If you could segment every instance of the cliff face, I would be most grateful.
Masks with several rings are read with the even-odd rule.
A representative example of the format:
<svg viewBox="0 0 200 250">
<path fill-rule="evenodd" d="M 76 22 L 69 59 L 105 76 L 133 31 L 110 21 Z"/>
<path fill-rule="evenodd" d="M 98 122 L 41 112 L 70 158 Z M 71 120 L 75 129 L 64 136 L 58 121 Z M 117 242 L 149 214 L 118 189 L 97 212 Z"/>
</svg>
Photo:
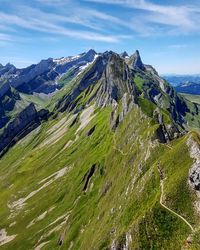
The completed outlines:
<svg viewBox="0 0 200 250">
<path fill-rule="evenodd" d="M 48 116 L 48 111 L 42 110 L 38 112 L 35 108 L 34 104 L 31 104 L 25 108 L 14 120 L 10 122 L 0 135 L 0 152 L 2 155 L 2 150 L 4 154 L 5 152 L 3 151 L 6 151 L 18 141 L 33 130 L 34 129 L 40 125 L 42 120 L 46 120 Z"/>
<path fill-rule="evenodd" d="M 13 110 L 15 106 L 17 101 L 21 99 L 20 96 L 18 92 L 13 90 L 10 87 L 3 97 L 0 97 L 0 129 L 4 127 L 6 125 L 10 118 L 8 114 L 9 112 Z"/>
</svg>

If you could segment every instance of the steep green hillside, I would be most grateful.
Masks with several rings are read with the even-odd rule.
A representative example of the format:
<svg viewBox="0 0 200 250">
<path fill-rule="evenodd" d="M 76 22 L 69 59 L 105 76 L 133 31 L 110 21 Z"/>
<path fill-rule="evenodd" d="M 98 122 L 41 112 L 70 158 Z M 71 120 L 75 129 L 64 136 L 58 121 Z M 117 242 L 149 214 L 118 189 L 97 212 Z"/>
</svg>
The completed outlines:
<svg viewBox="0 0 200 250">
<path fill-rule="evenodd" d="M 44 100 L 39 97 L 23 95 L 25 102 L 33 101 L 37 107 L 49 109 L 48 116 L 45 110 L 41 110 L 37 113 L 32 106 L 34 113 L 33 119 L 37 126 L 33 126 L 32 122 L 24 124 L 22 118 L 15 115 L 14 123 L 9 126 L 10 131 L 19 127 L 26 131 L 24 136 L 15 133 L 8 144 L 7 151 L 0 159 L 0 248 L 9 250 L 46 249 L 110 249 L 114 250 L 145 249 L 200 249 L 200 209 L 198 196 L 200 188 L 199 172 L 200 152 L 200 139 L 197 132 L 187 131 L 190 127 L 199 127 L 199 106 L 187 101 L 176 93 L 165 81 L 160 78 L 152 67 L 143 64 L 137 51 L 128 62 L 113 52 L 105 52 L 81 73 L 72 79 L 63 76 L 64 87 L 48 100 Z"/>
<path fill-rule="evenodd" d="M 158 164 L 160 165 L 165 176 L 164 187 L 164 203 L 189 221 L 194 228 L 198 228 L 199 219 L 192 205 L 196 195 L 191 192 L 187 184 L 188 172 L 192 164 L 186 144 L 189 134 L 168 144 L 159 144 L 155 139 L 155 132 L 158 126 L 152 120 L 142 113 L 141 109 L 136 106 L 128 114 L 114 133 L 110 128 L 110 107 L 100 110 L 96 109 L 91 115 L 92 119 L 90 123 L 84 127 L 84 116 L 77 120 L 76 116 L 64 113 L 56 119 L 45 123 L 22 140 L 7 153 L 1 160 L 1 186 L 0 201 L 1 205 L 0 218 L 0 228 L 6 229 L 9 241 L 13 235 L 13 240 L 3 246 L 4 249 L 31 249 L 44 243 L 43 249 L 105 249 L 115 244 L 118 248 L 128 244 L 130 249 L 180 249 L 191 232 L 190 228 L 179 218 L 162 207 L 159 202 L 161 194 Z M 85 116 L 91 110 L 88 108 L 81 113 Z M 80 123 L 82 118 L 82 128 Z"/>
</svg>

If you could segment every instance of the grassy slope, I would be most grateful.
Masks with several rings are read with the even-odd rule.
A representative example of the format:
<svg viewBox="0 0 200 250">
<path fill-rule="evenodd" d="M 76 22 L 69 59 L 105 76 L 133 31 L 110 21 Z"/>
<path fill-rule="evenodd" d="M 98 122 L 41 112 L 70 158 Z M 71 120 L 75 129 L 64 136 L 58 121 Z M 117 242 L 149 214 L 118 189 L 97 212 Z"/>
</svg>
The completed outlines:
<svg viewBox="0 0 200 250">
<path fill-rule="evenodd" d="M 0 190 L 0 228 L 6 228 L 9 235 L 18 234 L 16 239 L 5 245 L 1 249 L 31 249 L 40 243 L 49 241 L 42 249 L 57 249 L 59 236 L 65 234 L 64 241 L 61 249 L 105 249 L 115 241 L 118 246 L 124 243 L 126 233 L 130 232 L 132 238 L 131 249 L 180 249 L 184 241 L 190 233 L 190 229 L 178 218 L 164 209 L 159 205 L 160 193 L 160 183 L 157 165 L 159 161 L 166 175 L 165 188 L 166 204 L 185 217 L 195 226 L 199 222 L 193 210 L 194 195 L 189 191 L 187 184 L 188 171 L 192 164 L 186 145 L 187 136 L 173 142 L 171 149 L 163 145 L 158 145 L 152 142 L 152 138 L 157 127 L 152 121 L 143 114 L 139 108 L 134 107 L 117 129 L 115 133 L 109 129 L 110 109 L 96 110 L 96 116 L 84 130 L 80 132 L 79 138 L 69 147 L 63 150 L 63 148 L 69 140 L 75 140 L 75 133 L 79 125 L 78 121 L 65 132 L 55 144 L 39 147 L 44 140 L 50 136 L 47 131 L 68 114 L 64 113 L 55 120 L 51 120 L 47 123 L 42 124 L 40 130 L 34 131 L 12 148 L 0 161 Z M 69 166 L 71 171 L 27 200 L 26 204 L 21 210 L 15 211 L 14 217 L 9 218 L 10 212 L 6 204 L 24 197 L 41 186 L 40 181 L 60 169 Z M 93 164 L 96 164 L 96 170 L 89 183 L 87 191 L 83 192 L 84 183 L 83 178 Z M 60 229 L 51 233 L 51 230 L 62 223 L 63 218 L 51 225 L 58 217 L 69 212 L 68 221 L 62 225 Z M 54 208 L 51 212 L 48 212 L 44 219 L 40 220 L 30 227 L 26 228 L 31 221 L 49 209 Z M 96 124 L 94 133 L 89 137 L 85 133 Z M 15 225 L 10 228 L 9 224 L 16 221 Z"/>
<path fill-rule="evenodd" d="M 190 101 L 196 103 L 200 104 L 200 95 L 194 95 L 190 94 L 180 93 L 180 94 Z"/>
</svg>

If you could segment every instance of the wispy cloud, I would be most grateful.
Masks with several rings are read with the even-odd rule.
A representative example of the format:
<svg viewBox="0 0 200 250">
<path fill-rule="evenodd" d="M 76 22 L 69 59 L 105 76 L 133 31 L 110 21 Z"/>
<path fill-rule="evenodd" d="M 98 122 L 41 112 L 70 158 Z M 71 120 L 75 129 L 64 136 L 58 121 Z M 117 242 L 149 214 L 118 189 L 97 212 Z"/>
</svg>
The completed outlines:
<svg viewBox="0 0 200 250">
<path fill-rule="evenodd" d="M 9 27 L 17 26 L 22 28 L 29 29 L 41 32 L 65 36 L 73 38 L 88 40 L 103 42 L 115 43 L 118 42 L 125 37 L 129 37 L 125 35 L 114 35 L 108 34 L 102 29 L 98 23 L 93 22 L 94 19 L 111 21 L 117 23 L 121 22 L 116 18 L 97 11 L 93 11 L 89 9 L 81 9 L 80 7 L 80 12 L 76 9 L 80 14 L 82 10 L 82 15 L 77 15 L 72 9 L 72 13 L 66 16 L 49 12 L 46 12 L 39 9 L 28 6 L 22 5 L 24 6 L 18 6 L 16 13 L 12 14 L 10 13 L 0 12 L 1 25 L 6 25 Z M 89 29 L 85 30 L 75 27 L 73 29 L 66 27 L 67 22 L 73 24 L 84 27 Z M 52 1 L 47 0 L 49 1 L 44 2 L 49 3 Z M 23 13 L 23 16 L 19 14 L 19 13 Z M 90 30 L 96 30 L 95 32 Z M 103 30 L 105 32 L 99 32 Z"/>
<path fill-rule="evenodd" d="M 137 17 L 140 23 L 145 24 L 140 26 L 146 26 L 147 30 L 152 24 L 156 24 L 170 26 L 180 30 L 185 33 L 189 32 L 193 32 L 200 29 L 198 24 L 200 24 L 200 7 L 198 6 L 181 5 L 177 6 L 173 5 L 166 5 L 156 4 L 149 1 L 143 0 L 86 0 L 84 1 L 98 3 L 118 5 L 128 8 L 133 9 L 137 9 L 141 11 L 145 11 L 145 15 L 138 15 Z"/>
<path fill-rule="evenodd" d="M 85 7 L 77 1 L 67 0 L 34 0 L 41 4 L 40 8 L 36 8 L 29 4 L 15 6 L 14 11 L 9 13 L 0 12 L 0 27 L 7 27 L 11 29 L 15 26 L 49 34 L 65 36 L 72 38 L 95 41 L 110 43 L 116 43 L 121 41 L 121 40 L 133 37 L 134 35 L 147 36 L 170 35 L 185 34 L 196 31 L 200 31 L 200 20 L 199 16 L 200 12 L 200 8 L 196 8 L 192 6 L 183 5 L 177 6 L 156 4 L 146 0 L 84 0 L 84 2 L 93 2 L 97 3 L 118 5 L 130 9 L 135 9 L 140 10 L 133 13 L 134 15 L 127 17 L 120 17 L 117 12 L 116 15 L 97 10 L 97 9 Z M 127 31 L 129 35 L 123 34 L 123 27 Z M 46 5 L 51 7 L 49 8 L 45 8 Z"/>
<path fill-rule="evenodd" d="M 13 41 L 13 40 L 12 36 L 8 35 L 9 34 L 0 33 L 0 41 L 5 41 L 6 42 Z"/>
<path fill-rule="evenodd" d="M 37 0 L 37 2 L 47 5 L 52 6 L 58 7 L 59 6 L 63 6 L 70 3 L 72 1 L 70 0 Z"/>
<path fill-rule="evenodd" d="M 173 49 L 185 49 L 189 47 L 187 44 L 171 44 L 173 45 L 169 45 L 168 48 Z"/>
</svg>

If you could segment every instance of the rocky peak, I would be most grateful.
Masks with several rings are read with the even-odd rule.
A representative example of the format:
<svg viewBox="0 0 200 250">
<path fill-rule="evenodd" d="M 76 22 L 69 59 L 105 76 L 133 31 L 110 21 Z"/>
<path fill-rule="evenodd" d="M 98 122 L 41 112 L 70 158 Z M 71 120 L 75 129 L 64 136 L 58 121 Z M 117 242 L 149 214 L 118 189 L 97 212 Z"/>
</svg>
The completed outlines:
<svg viewBox="0 0 200 250">
<path fill-rule="evenodd" d="M 95 56 L 97 54 L 95 50 L 91 49 L 85 54 L 88 56 Z"/>
<path fill-rule="evenodd" d="M 128 54 L 125 50 L 124 52 L 119 55 L 123 58 L 126 58 L 130 56 Z"/>
<path fill-rule="evenodd" d="M 42 73 L 50 69 L 54 63 L 53 64 L 53 59 L 51 58 L 49 58 L 45 60 L 42 60 L 38 63 L 40 64 L 35 65 L 35 69 L 37 72 L 37 70 Z"/>
<path fill-rule="evenodd" d="M 80 61 L 86 61 L 88 63 L 94 61 L 95 57 L 97 54 L 95 51 L 96 50 L 91 49 L 86 53 L 82 55 L 84 56 L 82 56 L 77 60 Z"/>
<path fill-rule="evenodd" d="M 10 68 L 15 67 L 13 64 L 9 63 L 8 63 L 4 66 L 9 69 Z"/>
<path fill-rule="evenodd" d="M 0 76 L 4 75 L 5 73 L 5 75 L 12 74 L 16 71 L 16 67 L 13 65 L 9 63 L 8 62 L 5 66 L 1 65 L 0 68 Z"/>
<path fill-rule="evenodd" d="M 51 69 L 54 64 L 53 60 L 52 58 L 48 58 L 50 59 L 40 61 L 38 64 L 32 65 L 20 71 L 20 74 L 13 79 L 11 83 L 11 86 L 15 88 L 18 88 L 20 85 L 29 83 L 29 82 L 33 80 L 37 77 L 51 70 Z"/>
<path fill-rule="evenodd" d="M 134 69 L 146 70 L 145 69 L 145 67 L 142 61 L 138 50 L 136 50 L 136 51 L 130 58 L 128 64 Z"/>
<path fill-rule="evenodd" d="M 123 58 L 122 58 L 117 54 L 111 51 L 103 54 L 107 57 L 107 63 L 101 79 L 100 80 L 101 84 L 96 98 L 97 100 L 97 105 L 102 107 L 111 104 L 116 103 L 120 100 L 121 100 L 125 93 L 132 95 L 134 94 L 134 85 L 132 81 L 131 80 L 131 74 L 130 70 L 125 62 Z"/>
</svg>

